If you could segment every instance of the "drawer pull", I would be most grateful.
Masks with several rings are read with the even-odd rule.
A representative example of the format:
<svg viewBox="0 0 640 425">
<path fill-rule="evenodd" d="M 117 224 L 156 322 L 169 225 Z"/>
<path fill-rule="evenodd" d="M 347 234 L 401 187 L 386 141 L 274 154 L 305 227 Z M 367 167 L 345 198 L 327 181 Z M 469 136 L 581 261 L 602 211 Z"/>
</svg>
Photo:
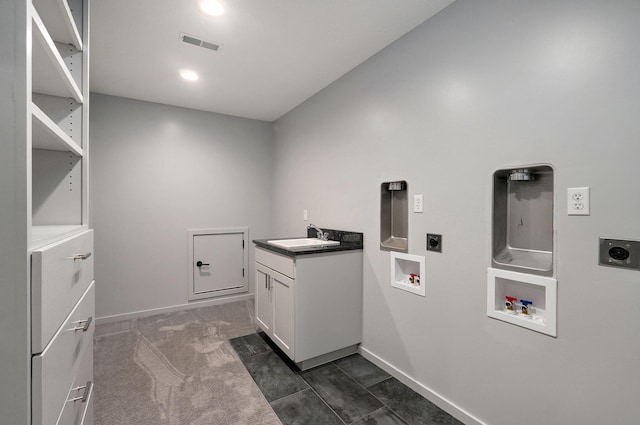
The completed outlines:
<svg viewBox="0 0 640 425">
<path fill-rule="evenodd" d="M 92 317 L 87 318 L 89 319 L 77 321 L 72 323 L 77 325 L 81 325 L 83 326 L 78 326 L 68 329 L 68 331 L 75 331 L 82 330 L 83 332 L 87 332 L 90 326 L 92 321 Z"/>
<path fill-rule="evenodd" d="M 86 385 L 74 388 L 73 387 L 71 391 L 79 391 L 84 389 L 83 395 L 78 397 L 71 398 L 66 401 L 67 403 L 71 402 L 80 401 L 84 404 L 87 400 L 91 391 L 93 384 L 91 381 L 88 381 Z"/>
<path fill-rule="evenodd" d="M 90 252 L 89 252 L 85 254 L 77 254 L 72 257 L 74 261 L 75 260 L 85 260 L 91 257 L 92 253 Z"/>
</svg>

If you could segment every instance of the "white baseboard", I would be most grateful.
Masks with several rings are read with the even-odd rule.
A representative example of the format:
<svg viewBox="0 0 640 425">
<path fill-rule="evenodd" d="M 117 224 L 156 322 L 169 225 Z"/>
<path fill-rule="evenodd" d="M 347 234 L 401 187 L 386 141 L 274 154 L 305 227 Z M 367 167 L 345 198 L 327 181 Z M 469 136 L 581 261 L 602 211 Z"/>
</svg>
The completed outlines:
<svg viewBox="0 0 640 425">
<path fill-rule="evenodd" d="M 124 320 L 134 319 L 153 315 L 173 312 L 197 308 L 223 304 L 254 299 L 254 294 L 250 293 L 251 294 L 234 295 L 212 299 L 189 302 L 188 304 L 184 304 L 145 310 L 96 318 L 96 324 L 101 324 Z"/>
<path fill-rule="evenodd" d="M 472 416 L 467 412 L 458 406 L 427 387 L 404 372 L 386 361 L 361 345 L 358 351 L 362 356 L 376 365 L 410 388 L 418 393 L 431 402 L 467 425 L 487 425 L 487 424 Z"/>
</svg>

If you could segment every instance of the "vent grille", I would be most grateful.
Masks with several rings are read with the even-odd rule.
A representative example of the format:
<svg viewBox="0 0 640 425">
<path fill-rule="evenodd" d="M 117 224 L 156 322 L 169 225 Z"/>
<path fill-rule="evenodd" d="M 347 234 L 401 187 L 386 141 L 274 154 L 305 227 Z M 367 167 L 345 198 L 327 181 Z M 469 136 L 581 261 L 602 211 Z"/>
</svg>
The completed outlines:
<svg viewBox="0 0 640 425">
<path fill-rule="evenodd" d="M 196 37 L 182 33 L 180 36 L 180 40 L 185 43 L 200 47 L 214 51 L 218 52 L 222 48 L 221 44 L 209 41 L 206 41 Z"/>
</svg>

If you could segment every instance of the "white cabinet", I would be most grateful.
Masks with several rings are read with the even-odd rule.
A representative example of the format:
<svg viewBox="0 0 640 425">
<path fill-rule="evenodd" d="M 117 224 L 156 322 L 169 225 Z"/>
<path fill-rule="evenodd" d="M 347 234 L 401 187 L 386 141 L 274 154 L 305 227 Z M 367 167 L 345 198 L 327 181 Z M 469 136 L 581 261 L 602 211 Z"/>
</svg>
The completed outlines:
<svg viewBox="0 0 640 425">
<path fill-rule="evenodd" d="M 0 2 L 0 57 L 4 58 L 0 82 L 0 127 L 3 131 L 3 140 L 0 146 L 0 284 L 0 360 L 0 402 L 1 422 L 14 425 L 69 424 L 90 425 L 92 421 L 90 390 L 85 391 L 92 378 L 91 340 L 93 335 L 93 234 L 88 229 L 88 105 L 89 91 L 88 70 L 89 0 L 13 0 Z M 77 393 L 83 393 L 78 401 L 66 402 Z"/>
<path fill-rule="evenodd" d="M 94 276 L 93 257 L 93 230 L 87 230 L 79 234 L 32 251 L 32 291 L 31 295 L 32 317 L 32 353 L 39 353 L 43 351 L 70 312 L 78 302 L 93 280 Z"/>
<path fill-rule="evenodd" d="M 273 319 L 273 311 L 272 294 L 269 286 L 270 278 L 270 273 L 275 271 L 267 268 L 256 262 L 255 269 L 255 283 L 256 287 L 255 296 L 255 309 L 256 321 L 259 327 L 270 336 L 272 335 Z"/>
<path fill-rule="evenodd" d="M 83 405 L 82 400 L 73 400 L 79 390 L 74 390 L 83 360 L 93 343 L 94 323 L 93 318 L 95 309 L 94 302 L 95 286 L 92 282 L 44 351 L 34 356 L 32 363 L 33 375 L 32 382 L 33 424 L 46 424 L 57 425 L 56 421 L 68 404 Z M 92 390 L 92 372 L 84 370 L 81 384 L 85 385 L 87 394 Z M 69 393 L 72 397 L 68 398 Z"/>
<path fill-rule="evenodd" d="M 357 250 L 288 256 L 256 246 L 255 252 L 256 290 L 255 304 L 257 325 L 277 344 L 279 348 L 303 370 L 354 353 L 361 340 L 362 314 L 362 250 Z"/>
<path fill-rule="evenodd" d="M 261 264 L 256 264 L 256 319 L 260 326 L 269 336 L 290 358 L 294 358 L 294 323 L 293 296 L 295 283 L 293 279 L 284 275 Z"/>
</svg>

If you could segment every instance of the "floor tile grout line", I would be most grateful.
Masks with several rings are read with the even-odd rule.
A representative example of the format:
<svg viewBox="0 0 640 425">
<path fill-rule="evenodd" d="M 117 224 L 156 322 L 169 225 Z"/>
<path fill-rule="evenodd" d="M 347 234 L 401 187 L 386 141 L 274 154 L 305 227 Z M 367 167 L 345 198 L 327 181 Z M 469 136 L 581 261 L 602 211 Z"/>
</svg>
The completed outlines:
<svg viewBox="0 0 640 425">
<path fill-rule="evenodd" d="M 377 399 L 377 397 L 370 392 L 364 385 L 359 382 L 346 371 L 337 364 L 335 360 L 331 362 L 333 364 L 341 371 L 358 385 L 363 388 L 373 396 Z M 393 377 L 387 373 L 388 376 L 385 378 L 380 380 L 380 381 L 373 384 L 369 385 L 369 387 L 376 385 L 385 381 Z"/>
<path fill-rule="evenodd" d="M 343 374 L 353 381 L 353 382 L 364 390 L 373 397 L 373 398 L 381 403 L 383 407 L 389 407 L 385 403 L 369 391 L 368 388 L 363 385 L 354 378 L 336 363 L 336 361 L 332 361 L 331 364 L 335 365 Z M 360 420 L 366 416 L 371 414 L 376 411 L 380 409 L 379 408 L 357 419 Z M 382 380 L 379 382 L 383 382 L 391 377 L 390 375 L 389 377 Z M 378 383 L 370 385 L 377 385 Z"/>
<path fill-rule="evenodd" d="M 408 425 L 412 423 L 389 405 L 381 400 L 368 389 L 374 386 L 378 385 L 393 378 L 391 375 L 377 382 L 373 383 L 366 387 L 359 382 L 346 371 L 337 364 L 335 360 L 315 367 L 319 367 L 317 368 L 331 364 L 335 366 L 335 367 L 352 381 L 375 399 L 382 404 L 382 407 L 366 414 L 354 420 L 347 423 L 337 413 L 317 391 L 313 387 L 309 381 L 302 376 L 303 371 L 298 368 L 292 371 L 304 381 L 309 387 L 279 398 L 268 403 L 270 404 L 274 402 L 309 389 L 321 400 L 338 419 L 343 424 L 348 425 L 357 421 L 385 407 Z M 256 355 L 262 354 L 271 350 L 277 356 L 288 366 L 286 361 L 267 343 L 267 350 L 260 353 L 258 353 L 246 358 L 248 359 Z M 411 388 L 400 382 L 400 384 L 406 387 L 412 392 Z M 241 359 L 242 362 L 246 370 L 246 365 L 245 361 Z"/>
<path fill-rule="evenodd" d="M 388 406 L 377 397 L 368 390 L 365 386 L 361 384 L 347 373 L 344 369 L 341 368 L 333 361 L 325 364 L 331 364 L 335 365 L 335 366 L 358 386 L 363 389 L 375 399 L 381 403 L 382 407 L 379 408 L 362 416 L 355 420 L 348 423 L 353 423 L 385 407 L 386 407 L 390 410 L 392 409 Z M 300 375 L 302 378 L 309 386 L 318 396 L 331 410 L 335 412 L 328 404 L 321 395 L 317 393 L 313 387 L 310 382 Z M 392 376 L 390 376 L 377 383 L 370 386 L 372 386 L 385 381 L 386 380 L 392 378 Z M 408 422 L 404 418 L 400 418 L 405 422 Z M 397 413 L 393 412 L 399 417 L 401 417 Z M 320 365 L 315 367 L 320 367 L 324 365 L 321 365 Z M 343 421 L 343 423 L 347 423 Z"/>
<path fill-rule="evenodd" d="M 409 425 L 413 425 L 411 424 L 397 413 L 398 412 L 393 411 L 390 407 L 383 403 L 383 406 L 380 408 L 369 414 L 369 415 L 373 415 L 372 414 L 386 408 L 387 410 L 391 412 L 399 418 L 404 424 Z"/>
<path fill-rule="evenodd" d="M 381 403 L 381 404 L 392 412 L 406 423 L 410 425 L 410 422 L 384 402 L 372 393 L 368 388 L 372 387 L 395 377 L 390 375 L 386 378 L 376 383 L 366 387 L 358 382 L 345 371 L 341 368 L 333 361 L 332 363 L 347 376 L 351 379 L 358 385 L 361 387 L 369 394 Z M 400 383 L 403 385 L 405 384 Z"/>
<path fill-rule="evenodd" d="M 270 405 L 275 402 L 310 389 L 312 389 L 308 382 L 304 378 L 294 371 L 295 374 L 303 380 L 308 387 L 289 394 L 283 396 L 277 399 L 271 401 L 267 400 Z M 245 369 L 248 373 L 248 371 L 245 360 L 248 360 L 258 355 L 264 354 L 270 351 L 277 355 L 269 346 L 268 350 L 258 353 L 256 353 L 251 356 L 247 357 L 243 359 L 240 359 Z M 256 385 L 258 384 L 254 377 L 249 372 L 249 374 Z M 262 393 L 262 389 L 258 386 L 258 387 Z M 232 345 L 232 347 L 235 352 L 235 349 Z M 317 393 L 318 397 L 322 399 Z M 331 409 L 334 413 L 336 412 Z"/>
<path fill-rule="evenodd" d="M 412 422 L 407 419 L 402 415 L 387 404 L 385 403 L 369 391 L 368 388 L 364 388 L 370 393 L 386 407 L 392 412 L 409 425 L 413 425 Z M 408 389 L 413 392 L 416 392 L 392 376 L 391 376 L 375 384 L 371 385 L 370 387 L 377 385 L 385 381 L 392 379 L 396 379 L 400 384 Z M 418 393 L 415 393 L 427 401 L 433 404 L 431 401 L 422 396 Z M 434 405 L 437 408 L 441 410 L 445 413 L 449 415 L 453 418 L 454 417 L 447 412 Z"/>
<path fill-rule="evenodd" d="M 302 375 L 298 374 L 305 382 L 309 387 L 314 394 L 321 400 L 338 419 L 341 423 L 347 425 L 347 421 L 346 423 L 337 413 L 326 401 L 313 387 Z"/>
</svg>

